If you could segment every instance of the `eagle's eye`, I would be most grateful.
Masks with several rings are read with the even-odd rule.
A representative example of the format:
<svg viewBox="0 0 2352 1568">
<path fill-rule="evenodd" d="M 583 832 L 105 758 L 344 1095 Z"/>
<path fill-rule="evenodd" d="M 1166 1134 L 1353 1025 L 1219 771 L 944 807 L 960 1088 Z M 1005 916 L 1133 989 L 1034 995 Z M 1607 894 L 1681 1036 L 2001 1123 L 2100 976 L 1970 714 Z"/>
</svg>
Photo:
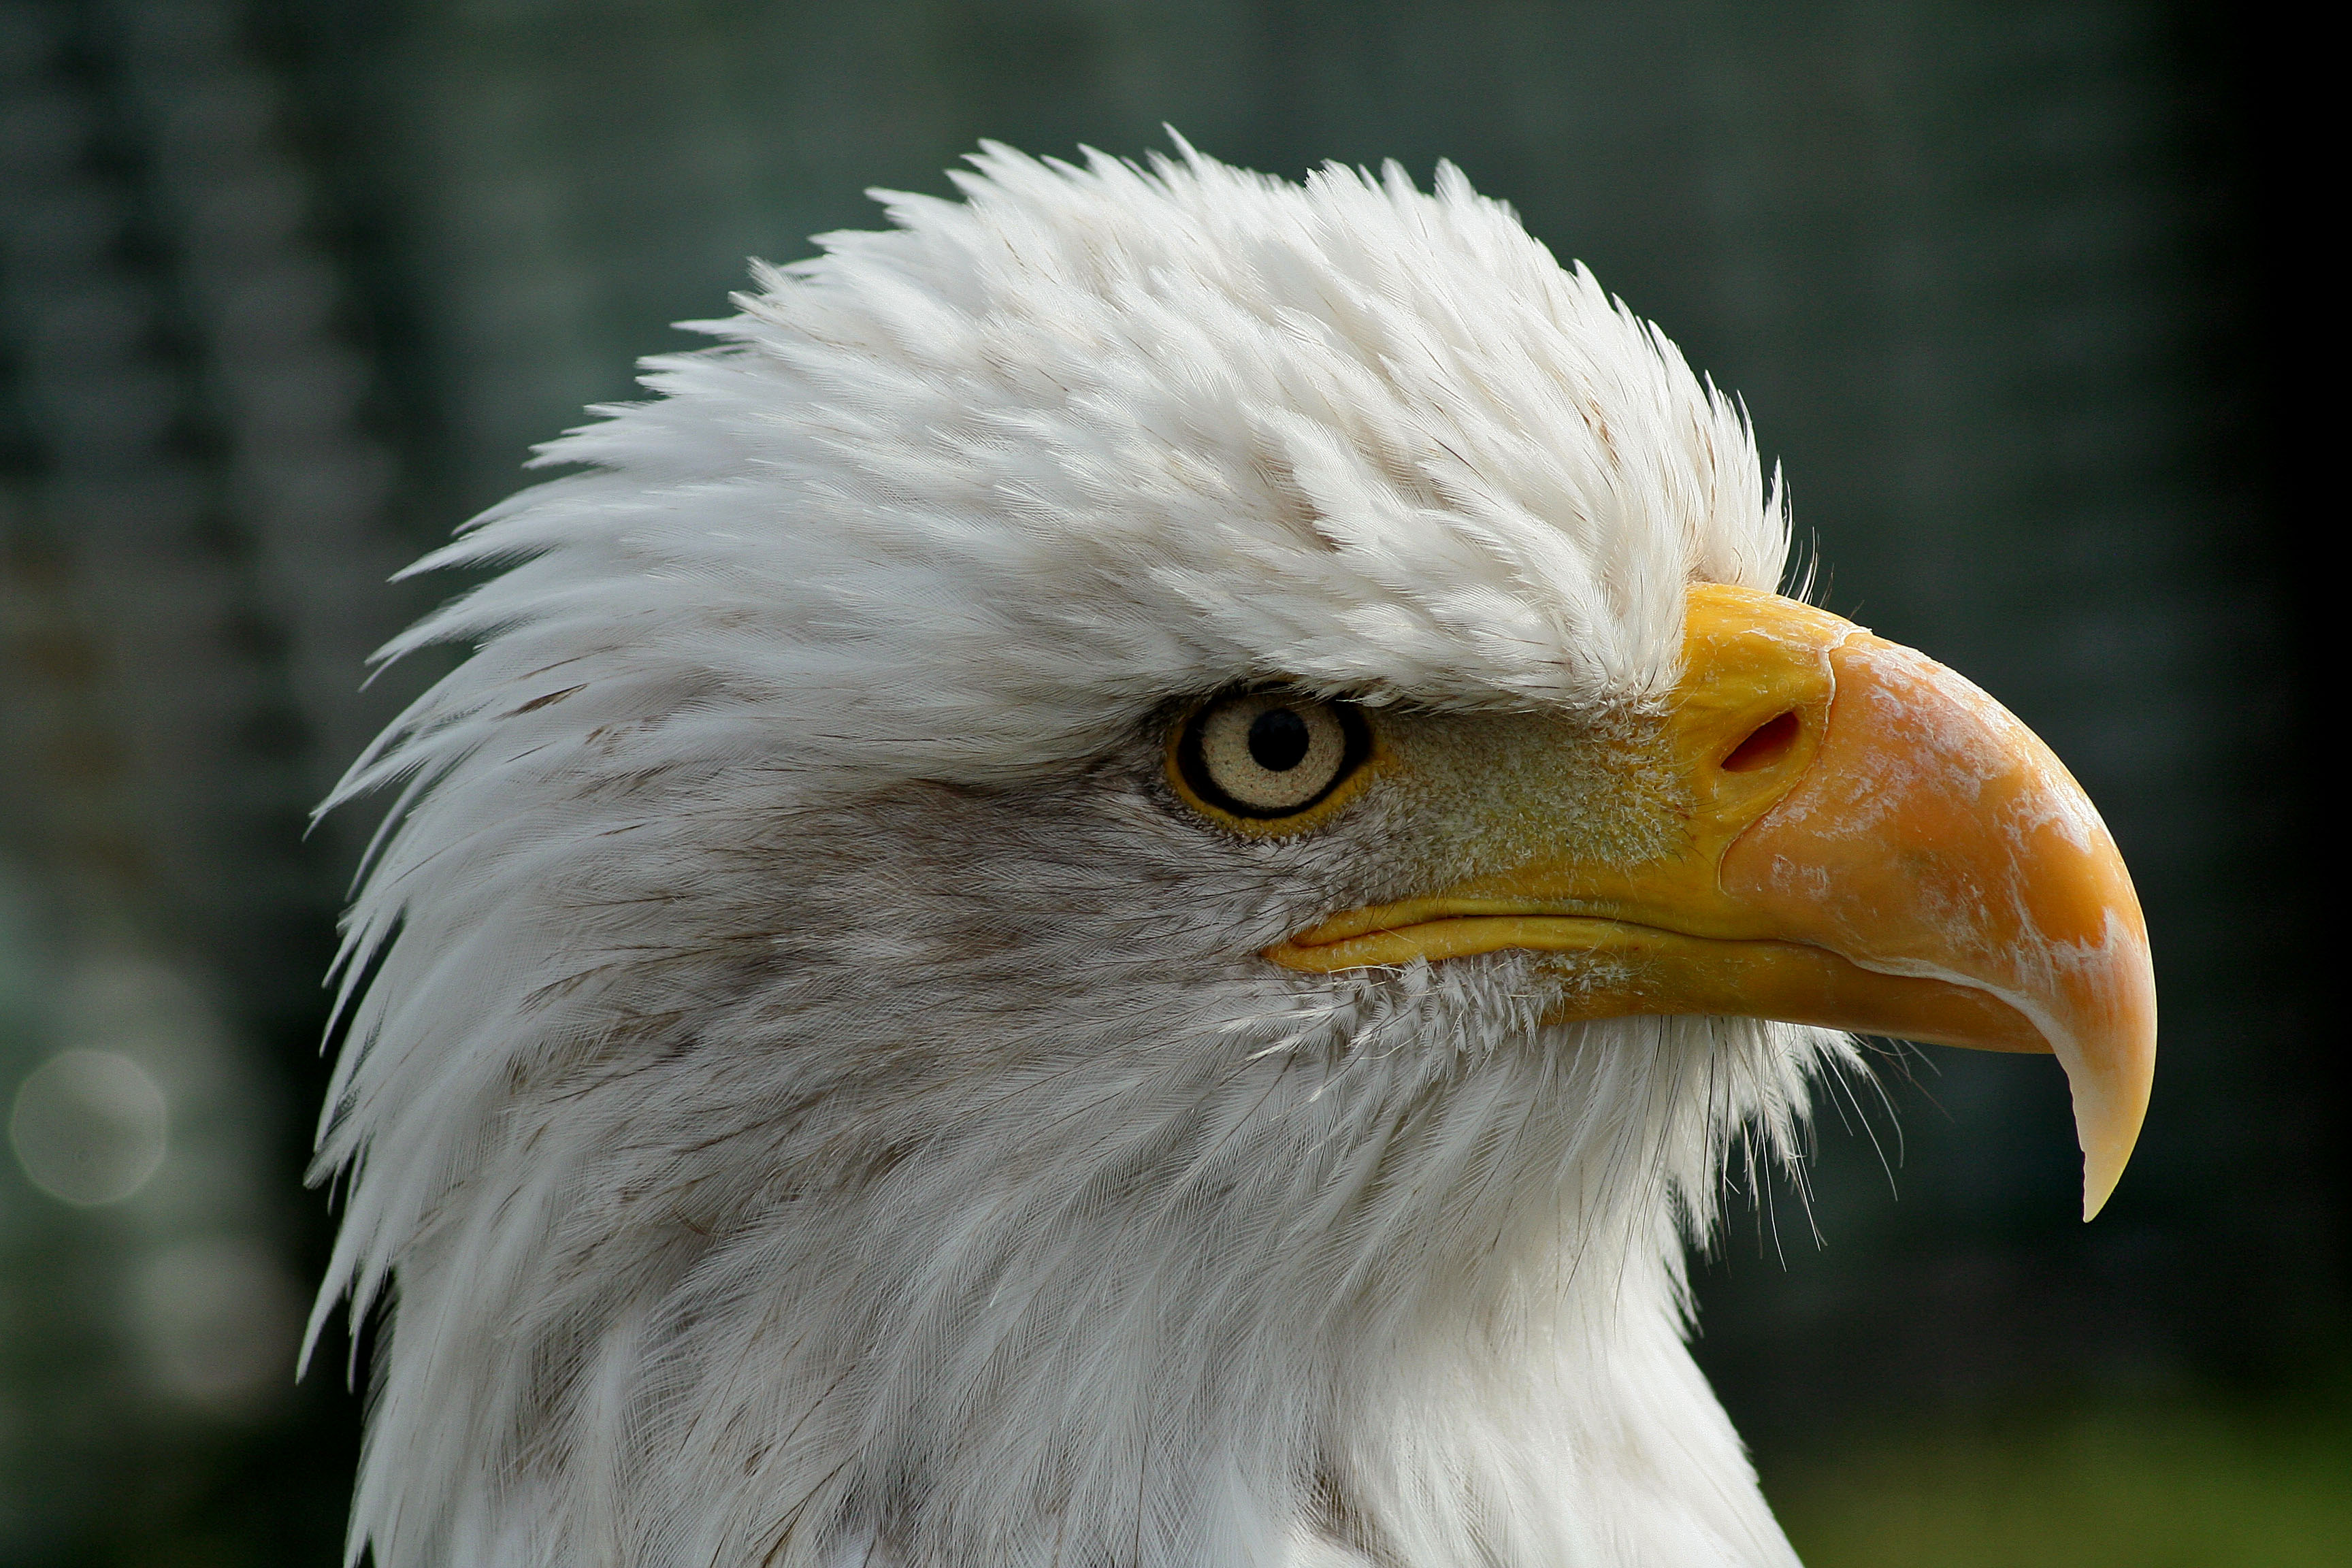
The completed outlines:
<svg viewBox="0 0 2352 1568">
<path fill-rule="evenodd" d="M 1319 700 L 1279 689 L 1235 693 L 1212 700 L 1186 719 L 1177 731 L 1171 759 L 1175 781 L 1192 804 L 1247 823 L 1274 826 L 1327 803 L 1371 752 L 1369 725 L 1353 704 Z"/>
</svg>

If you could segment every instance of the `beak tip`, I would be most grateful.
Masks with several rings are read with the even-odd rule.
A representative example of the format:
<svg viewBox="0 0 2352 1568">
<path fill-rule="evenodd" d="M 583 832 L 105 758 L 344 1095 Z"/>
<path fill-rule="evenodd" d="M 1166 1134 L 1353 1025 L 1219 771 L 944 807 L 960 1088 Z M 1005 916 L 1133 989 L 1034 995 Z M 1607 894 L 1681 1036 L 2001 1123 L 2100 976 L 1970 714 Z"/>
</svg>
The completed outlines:
<svg viewBox="0 0 2352 1568">
<path fill-rule="evenodd" d="M 2084 1152 L 2084 1219 L 2086 1224 L 2101 1212 L 2118 1185 L 2136 1146 L 2141 1118 L 2134 1115 L 2126 1123 L 2120 1118 L 2107 1119 L 2105 1126 L 2095 1125 L 2095 1118 L 2083 1116 L 2078 1107 L 2078 1135 Z"/>
<path fill-rule="evenodd" d="M 2084 1220 L 2087 1223 L 2105 1207 L 2136 1149 L 2151 1100 L 2158 1038 L 2154 979 L 2144 935 L 2109 948 L 2120 956 L 2111 973 L 2120 991 L 2089 1014 L 2045 1025 L 2045 1033 L 2066 1074 L 2079 1146 L 2084 1153 Z"/>
<path fill-rule="evenodd" d="M 2093 1174 L 2086 1165 L 2082 1217 L 2084 1224 L 2092 1222 L 2104 1208 L 2117 1183 L 2120 1173 L 2105 1178 Z"/>
<path fill-rule="evenodd" d="M 2135 1087 L 2139 1090 L 2125 1104 L 2102 1103 L 2105 1097 L 2084 1093 L 2079 1084 L 2074 1094 L 2078 1141 L 2084 1152 L 2084 1219 L 2086 1224 L 2101 1212 L 2115 1191 L 2134 1152 L 2144 1120 L 2147 1100 L 2147 1079 L 2143 1076 Z"/>
</svg>

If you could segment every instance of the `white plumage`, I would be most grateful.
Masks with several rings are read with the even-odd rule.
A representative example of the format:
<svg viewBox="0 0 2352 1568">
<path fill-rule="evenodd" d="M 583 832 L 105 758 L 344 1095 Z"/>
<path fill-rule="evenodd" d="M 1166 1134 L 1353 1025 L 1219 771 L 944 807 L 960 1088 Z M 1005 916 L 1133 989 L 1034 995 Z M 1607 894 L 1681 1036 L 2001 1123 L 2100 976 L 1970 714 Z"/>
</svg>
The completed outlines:
<svg viewBox="0 0 2352 1568">
<path fill-rule="evenodd" d="M 1687 584 L 1775 584 L 1789 534 L 1742 417 L 1662 340 L 1445 167 L 1433 194 L 1332 168 L 1296 187 L 1208 161 L 1043 164 L 992 146 L 952 203 L 889 195 L 890 231 L 827 236 L 822 258 L 761 274 L 710 350 L 647 361 L 651 403 L 605 408 L 540 459 L 581 468 L 499 506 L 420 566 L 499 570 L 387 649 L 472 648 L 357 764 L 331 804 L 398 785 L 398 805 L 351 917 L 341 973 L 348 1028 L 320 1157 L 348 1182 L 344 1226 L 318 1314 L 393 1301 L 351 1538 L 383 1567 L 1127 1565 L 1790 1564 L 1733 1431 L 1686 1353 L 1683 1243 L 1711 1224 L 1725 1150 L 1743 1122 L 1783 1150 L 1810 1073 L 1843 1037 L 1757 1020 L 1672 1016 L 1545 1023 L 1560 981 L 1525 952 L 1312 975 L 1257 955 L 1328 912 L 1397 894 L 1415 802 L 1375 792 L 1315 835 L 1249 838 L 1181 811 L 1160 767 L 1174 704 L 1274 679 L 1394 711 L 1600 716 L 1653 709 L 1679 676 Z"/>
</svg>

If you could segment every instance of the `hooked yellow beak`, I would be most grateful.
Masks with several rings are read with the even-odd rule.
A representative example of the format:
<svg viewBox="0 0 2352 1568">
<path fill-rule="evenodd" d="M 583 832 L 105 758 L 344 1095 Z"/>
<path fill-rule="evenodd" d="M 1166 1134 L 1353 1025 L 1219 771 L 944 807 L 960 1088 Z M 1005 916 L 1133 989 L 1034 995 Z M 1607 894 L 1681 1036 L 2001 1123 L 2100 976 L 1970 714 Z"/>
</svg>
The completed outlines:
<svg viewBox="0 0 2352 1568">
<path fill-rule="evenodd" d="M 2150 1092 L 2157 1027 L 2153 977 L 2144 921 L 2120 855 L 2083 791 L 2047 747 L 1994 700 L 1952 671 L 1830 614 L 1775 595 L 1708 584 L 1689 591 L 1685 668 L 1665 723 L 1664 753 L 1689 805 L 1676 850 L 1631 865 L 1550 855 L 1423 897 L 1348 912 L 1300 932 L 1265 954 L 1292 969 L 1322 972 L 1518 948 L 1584 955 L 1557 1018 L 1692 1013 L 1763 1017 L 1978 1048 L 2056 1053 L 2069 1078 L 2084 1162 L 2084 1218 L 2104 1205 L 2134 1148 Z"/>
</svg>

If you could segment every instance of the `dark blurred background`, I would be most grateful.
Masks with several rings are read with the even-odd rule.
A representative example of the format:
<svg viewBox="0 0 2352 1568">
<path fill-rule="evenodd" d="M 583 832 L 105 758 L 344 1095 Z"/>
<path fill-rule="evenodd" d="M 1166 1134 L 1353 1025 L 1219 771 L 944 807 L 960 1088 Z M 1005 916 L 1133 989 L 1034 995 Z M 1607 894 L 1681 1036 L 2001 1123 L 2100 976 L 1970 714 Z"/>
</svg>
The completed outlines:
<svg viewBox="0 0 2352 1568">
<path fill-rule="evenodd" d="M 333 1563 L 360 1415 L 339 1331 L 299 1387 L 289 1365 L 331 1215 L 299 1180 L 322 1078 L 320 978 L 364 817 L 303 833 L 306 809 L 430 668 L 402 668 L 361 691 L 362 657 L 448 585 L 386 585 L 387 574 L 517 484 L 527 447 L 630 389 L 635 357 L 683 344 L 667 322 L 720 313 L 750 256 L 797 258 L 813 231 L 872 225 L 871 184 L 946 193 L 941 169 L 987 136 L 1043 153 L 1162 148 L 1164 121 L 1220 158 L 1295 176 L 1321 161 L 1456 163 L 1746 398 L 1823 564 L 1824 602 L 1968 672 L 2053 742 L 2106 813 L 2148 907 L 2167 1015 L 2157 1099 L 2136 1163 L 2104 1217 L 2082 1226 L 2063 1080 L 2050 1061 L 1888 1048 L 1880 1086 L 1825 1103 L 1805 1178 L 1742 1202 L 1702 1277 L 1703 1357 L 1814 1563 L 2321 1563 L 2352 1560 L 2344 1047 L 2324 947 L 2341 858 L 2322 822 L 2323 651 L 2342 546 L 2305 537 L 2298 452 L 2328 443 L 2290 220 L 2273 196 L 2280 101 L 2312 79 L 2291 44 L 2241 36 L 2229 7 L 2096 0 L 865 0 L 824 5 L 738 0 L 0 0 L 0 1564 Z"/>
</svg>

